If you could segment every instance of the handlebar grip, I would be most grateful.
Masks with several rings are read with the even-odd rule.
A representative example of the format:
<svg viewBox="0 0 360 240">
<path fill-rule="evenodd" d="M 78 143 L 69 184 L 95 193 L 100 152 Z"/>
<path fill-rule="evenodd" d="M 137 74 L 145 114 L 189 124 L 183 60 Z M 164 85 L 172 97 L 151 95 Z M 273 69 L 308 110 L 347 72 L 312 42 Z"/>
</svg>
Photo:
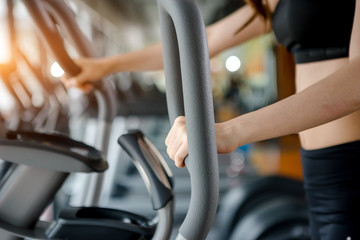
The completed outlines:
<svg viewBox="0 0 360 240">
<path fill-rule="evenodd" d="M 44 3 L 40 0 L 26 0 L 23 1 L 36 25 L 41 36 L 45 41 L 49 48 L 51 52 L 65 72 L 71 76 L 75 76 L 81 72 L 81 70 L 74 62 L 70 57 L 67 52 L 64 45 L 63 40 L 58 31 L 56 25 L 45 7 Z"/>
<path fill-rule="evenodd" d="M 78 75 L 81 71 L 80 67 L 75 64 L 75 63 L 68 54 L 64 44 L 63 39 L 58 30 L 58 26 L 72 43 L 81 57 L 95 57 L 96 55 L 88 39 L 84 36 L 76 22 L 74 14 L 69 8 L 63 0 L 23 0 L 24 3 L 36 25 L 40 35 L 48 46 L 50 51 L 56 60 L 66 73 L 71 76 Z M 99 118 L 110 122 L 114 119 L 117 110 L 116 105 L 116 96 L 110 83 L 106 81 L 99 81 L 93 84 L 96 90 L 95 93 L 98 103 L 101 107 L 99 114 Z"/>
<path fill-rule="evenodd" d="M 191 197 L 189 209 L 185 219 L 179 230 L 178 239 L 197 240 L 204 240 L 209 232 L 215 217 L 218 201 L 219 190 L 218 185 L 219 179 L 215 135 L 215 125 L 210 73 L 209 55 L 207 45 L 206 33 L 203 19 L 195 0 L 158 0 L 161 26 L 168 105 L 169 115 L 171 123 L 180 115 L 185 115 L 186 119 L 189 153 L 186 163 L 187 168 L 190 174 L 191 184 Z"/>
</svg>

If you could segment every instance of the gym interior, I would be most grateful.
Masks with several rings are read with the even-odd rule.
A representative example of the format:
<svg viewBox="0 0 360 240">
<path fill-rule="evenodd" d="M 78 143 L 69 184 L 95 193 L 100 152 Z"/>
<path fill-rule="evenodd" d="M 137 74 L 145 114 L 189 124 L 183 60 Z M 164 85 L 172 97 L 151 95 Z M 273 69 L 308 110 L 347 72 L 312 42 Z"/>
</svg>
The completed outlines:
<svg viewBox="0 0 360 240">
<path fill-rule="evenodd" d="M 217 184 L 218 200 L 213 219 L 204 214 L 209 223 L 192 222 L 193 227 L 202 233 L 189 237 L 178 234 L 187 215 L 195 190 L 191 188 L 193 179 L 186 168 L 177 168 L 166 152 L 165 139 L 170 129 L 169 113 L 166 92 L 167 78 L 164 71 L 123 72 L 112 74 L 103 79 L 103 84 L 88 94 L 76 88 L 65 89 L 62 78 L 76 74 L 76 69 L 69 60 L 81 57 L 103 57 L 134 51 L 163 41 L 159 12 L 170 1 L 142 0 L 30 0 L 5 0 L 0 2 L 0 194 L 0 240 L 37 239 L 204 239 L 213 240 L 240 239 L 302 240 L 310 239 L 303 187 L 298 135 L 293 135 L 247 144 L 228 154 L 217 154 Z M 273 103 L 294 93 L 294 82 L 287 79 L 294 77 L 294 60 L 270 32 L 262 36 L 225 51 L 210 59 L 209 68 L 214 118 L 216 122 L 222 122 Z M 196 3 L 205 27 L 230 14 L 245 3 L 240 0 L 213 1 L 209 0 L 183 1 Z"/>
</svg>

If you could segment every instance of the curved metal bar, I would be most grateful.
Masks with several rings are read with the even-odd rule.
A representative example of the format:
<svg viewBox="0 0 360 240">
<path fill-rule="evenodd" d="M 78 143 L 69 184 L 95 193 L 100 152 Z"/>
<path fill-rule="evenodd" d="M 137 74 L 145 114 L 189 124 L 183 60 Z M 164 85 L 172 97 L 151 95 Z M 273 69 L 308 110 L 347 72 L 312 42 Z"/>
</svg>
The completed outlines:
<svg viewBox="0 0 360 240">
<path fill-rule="evenodd" d="M 74 44 L 76 51 L 83 57 L 95 57 L 96 55 L 88 39 L 83 34 L 76 22 L 75 15 L 63 0 L 49 0 L 45 1 L 39 0 L 25 0 L 23 1 L 36 25 L 42 37 L 45 41 L 56 60 L 66 73 L 72 76 L 77 75 L 81 70 L 69 56 L 64 46 L 62 38 L 58 31 L 57 26 L 61 28 L 70 41 Z M 99 92 L 95 94 L 100 104 L 104 104 L 99 106 L 99 118 L 109 122 L 113 120 L 116 114 L 116 97 L 110 83 L 106 81 L 101 81 L 101 84 L 95 84 Z M 56 24 L 51 17 L 52 15 L 56 19 Z"/>
<path fill-rule="evenodd" d="M 76 22 L 75 16 L 71 9 L 66 4 L 63 0 L 25 0 L 23 1 L 39 29 L 39 31 L 49 46 L 51 51 L 58 62 L 68 74 L 73 75 L 79 74 L 80 70 L 67 53 L 62 40 L 58 31 L 57 26 L 61 29 L 63 34 L 67 35 L 68 39 L 73 43 L 75 48 L 80 55 L 84 57 L 95 57 L 96 55 L 89 41 L 84 35 Z M 94 92 L 98 105 L 98 121 L 96 141 L 94 146 L 101 151 L 107 156 L 111 128 L 111 124 L 116 114 L 116 96 L 110 82 L 104 80 L 95 85 L 96 88 Z M 104 174 L 96 174 L 89 176 L 86 195 L 84 199 L 86 206 L 94 206 L 98 205 L 101 197 Z M 51 17 L 55 18 L 55 23 Z"/>
<path fill-rule="evenodd" d="M 96 57 L 97 55 L 94 48 L 93 48 L 91 43 L 87 37 L 83 34 L 80 28 L 76 23 L 76 16 L 74 13 L 64 1 L 65 0 L 42 0 L 43 4 L 46 6 L 46 10 L 53 16 L 55 20 L 57 25 L 61 27 L 61 32 L 65 39 L 66 39 L 73 45 L 80 56 L 89 57 Z"/>
<path fill-rule="evenodd" d="M 205 239 L 212 225 L 216 212 L 218 201 L 218 167 L 215 137 L 213 103 L 210 75 L 209 58 L 205 28 L 201 14 L 194 0 L 158 0 L 162 35 L 168 104 L 170 119 L 172 123 L 177 116 L 185 114 L 186 118 L 189 149 L 189 155 L 186 161 L 187 168 L 190 174 L 191 182 L 191 200 L 187 215 L 179 231 L 178 239 L 198 240 Z"/>
<path fill-rule="evenodd" d="M 168 240 L 170 239 L 173 223 L 174 216 L 173 215 L 174 210 L 174 205 L 173 201 L 170 201 L 162 208 L 157 211 L 159 221 L 158 221 L 154 235 L 152 238 L 154 240 Z"/>
<path fill-rule="evenodd" d="M 73 76 L 78 74 L 82 70 L 76 65 L 75 65 L 65 50 L 62 39 L 53 20 L 49 14 L 41 0 L 25 0 L 23 2 L 27 8 L 39 31 L 39 32 L 45 41 L 53 55 L 62 67 L 66 73 Z"/>
</svg>

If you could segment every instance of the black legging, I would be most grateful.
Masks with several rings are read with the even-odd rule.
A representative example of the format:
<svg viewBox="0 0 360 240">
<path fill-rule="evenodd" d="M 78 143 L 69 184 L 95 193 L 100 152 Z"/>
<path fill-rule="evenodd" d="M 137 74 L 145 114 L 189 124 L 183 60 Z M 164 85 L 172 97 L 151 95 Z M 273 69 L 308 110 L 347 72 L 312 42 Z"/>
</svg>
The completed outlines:
<svg viewBox="0 0 360 240">
<path fill-rule="evenodd" d="M 312 240 L 351 240 L 360 239 L 360 141 L 353 142 L 316 150 L 302 150 L 302 157 L 304 176 L 304 184 L 309 211 Z"/>
</svg>

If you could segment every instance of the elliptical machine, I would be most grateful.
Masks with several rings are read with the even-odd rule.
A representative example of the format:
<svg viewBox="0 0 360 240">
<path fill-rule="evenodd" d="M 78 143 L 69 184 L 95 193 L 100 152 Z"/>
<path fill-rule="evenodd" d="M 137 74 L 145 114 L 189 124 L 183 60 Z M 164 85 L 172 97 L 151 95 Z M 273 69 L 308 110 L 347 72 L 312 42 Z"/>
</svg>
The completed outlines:
<svg viewBox="0 0 360 240">
<path fill-rule="evenodd" d="M 5 132 L 0 139 L 0 151 L 3 159 L 16 164 L 0 182 L 0 228 L 6 231 L 0 239 L 9 240 L 16 236 L 21 238 L 40 239 L 92 240 L 103 238 L 108 240 L 115 239 L 169 239 L 172 226 L 172 204 L 171 177 L 159 155 L 140 132 L 133 132 L 121 137 L 119 141 L 131 155 L 145 177 L 145 182 L 149 184 L 154 208 L 158 209 L 159 222 L 155 228 L 153 221 L 147 221 L 136 215 L 117 210 L 92 207 L 87 207 L 65 210 L 61 213 L 59 218 L 52 223 L 39 222 L 39 217 L 47 205 L 53 200 L 54 196 L 70 172 L 102 172 L 108 167 L 100 152 L 93 148 L 64 136 L 17 132 Z M 167 82 L 167 99 L 171 123 L 178 115 L 186 115 L 188 126 L 189 156 L 186 163 L 191 176 L 192 195 L 189 210 L 176 238 L 178 240 L 201 240 L 206 238 L 214 219 L 218 201 L 218 173 L 214 123 L 210 78 L 209 61 L 205 28 L 200 12 L 194 0 L 158 0 L 163 35 L 164 59 Z M 68 74 L 75 75 L 79 70 L 67 54 L 61 43 L 57 28 L 48 14 L 50 10 L 59 27 L 66 26 L 66 32 L 83 46 L 82 38 L 78 38 L 78 28 L 74 28 L 68 17 L 69 13 L 62 0 L 27 0 L 23 1 L 36 21 L 37 25 L 59 63 Z M 104 81 L 101 86 L 96 86 L 100 93 L 107 96 L 112 94 Z M 103 118 L 110 121 L 114 114 L 110 112 Z"/>
<path fill-rule="evenodd" d="M 32 132 L 12 132 L 4 130 L 2 133 L 0 146 L 2 158 L 15 164 L 7 172 L 0 182 L 0 228 L 4 230 L 1 234 L 1 239 L 20 239 L 24 238 L 37 239 L 119 239 L 119 235 L 125 239 L 149 239 L 153 237 L 157 239 L 166 239 L 170 236 L 172 224 L 172 198 L 171 173 L 165 170 L 164 161 L 159 160 L 159 154 L 154 151 L 145 137 L 138 133 L 128 134 L 121 137 L 137 144 L 127 145 L 126 151 L 136 157 L 136 165 L 144 175 L 146 182 L 150 181 L 151 193 L 154 207 L 159 213 L 158 220 L 150 220 L 134 214 L 118 210 L 91 207 L 85 208 L 70 208 L 63 210 L 58 219 L 51 223 L 40 222 L 39 217 L 46 207 L 50 203 L 70 172 L 102 172 L 108 167 L 102 153 L 92 147 L 62 135 L 51 134 L 43 134 Z M 64 69 L 73 74 L 80 70 L 71 61 L 63 62 L 66 57 L 70 59 L 61 43 L 61 39 L 53 22 L 47 22 L 43 17 L 49 16 L 42 1 L 26 1 L 28 9 L 37 16 L 37 24 L 48 24 L 39 26 L 45 40 L 55 40 L 57 52 L 53 53 Z M 103 124 L 104 131 L 97 137 L 106 143 L 108 133 L 106 123 L 111 123 L 115 113 L 112 106 L 114 95 L 110 86 L 105 81 L 95 89 L 99 106 L 103 107 L 99 113 L 99 122 Z M 53 1 L 52 9 L 65 19 L 70 13 L 62 1 Z M 81 32 L 68 22 L 69 26 L 73 26 L 72 31 L 74 37 Z M 81 43 L 82 38 L 78 37 L 78 42 Z"/>
</svg>

